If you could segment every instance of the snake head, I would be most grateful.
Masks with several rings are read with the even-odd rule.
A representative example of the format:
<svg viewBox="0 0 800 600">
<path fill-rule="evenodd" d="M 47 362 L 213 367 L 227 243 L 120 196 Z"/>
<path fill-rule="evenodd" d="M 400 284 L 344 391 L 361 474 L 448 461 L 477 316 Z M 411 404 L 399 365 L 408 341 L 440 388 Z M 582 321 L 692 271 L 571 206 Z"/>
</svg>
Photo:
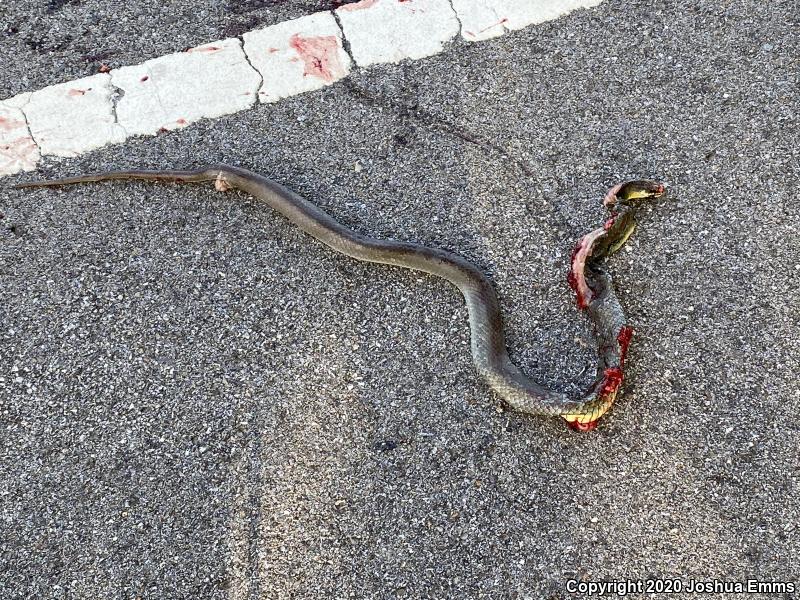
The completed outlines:
<svg viewBox="0 0 800 600">
<path fill-rule="evenodd" d="M 616 206 L 618 202 L 624 202 L 639 199 L 647 199 L 662 196 L 665 192 L 665 187 L 662 183 L 651 180 L 631 180 L 619 184 L 610 189 L 605 196 L 603 203 L 605 207 L 610 208 Z"/>
</svg>

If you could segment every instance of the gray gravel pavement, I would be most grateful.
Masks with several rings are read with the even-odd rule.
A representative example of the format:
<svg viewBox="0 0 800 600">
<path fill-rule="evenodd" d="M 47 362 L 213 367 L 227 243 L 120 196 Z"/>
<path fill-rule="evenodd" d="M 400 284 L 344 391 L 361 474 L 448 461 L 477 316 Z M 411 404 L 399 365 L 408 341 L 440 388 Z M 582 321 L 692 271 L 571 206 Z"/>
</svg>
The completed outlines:
<svg viewBox="0 0 800 600">
<path fill-rule="evenodd" d="M 457 250 L 491 273 L 502 295 L 512 356 L 535 380 L 576 393 L 589 383 L 593 366 L 591 328 L 576 310 L 564 276 L 574 240 L 605 219 L 599 200 L 607 187 L 628 176 L 665 180 L 670 194 L 641 213 L 639 231 L 610 267 L 635 330 L 624 396 L 595 433 L 578 435 L 557 421 L 506 412 L 471 368 L 465 307 L 456 290 L 428 276 L 355 262 L 314 243 L 252 198 L 207 187 L 122 183 L 23 192 L 0 185 L 0 598 L 564 598 L 566 580 L 667 577 L 800 582 L 800 387 L 798 162 L 796 13 L 791 2 L 703 1 L 689 4 L 611 1 L 591 10 L 482 44 L 455 43 L 437 58 L 365 70 L 327 89 L 153 138 L 143 138 L 70 160 L 46 160 L 36 177 L 124 167 L 187 167 L 223 161 L 267 174 L 313 200 L 358 230 Z M 64 57 L 43 55 L 30 67 L 24 54 L 0 74 L 0 89 L 13 93 L 54 83 L 46 63 L 60 70 Z M 172 31 L 143 54 L 124 46 L 118 55 L 131 63 L 173 49 Z M 192 44 L 219 36 L 198 24 Z M 16 19 L 22 37 L 34 35 L 25 20 Z M 798 592 L 747 598 L 799 598 Z"/>
</svg>

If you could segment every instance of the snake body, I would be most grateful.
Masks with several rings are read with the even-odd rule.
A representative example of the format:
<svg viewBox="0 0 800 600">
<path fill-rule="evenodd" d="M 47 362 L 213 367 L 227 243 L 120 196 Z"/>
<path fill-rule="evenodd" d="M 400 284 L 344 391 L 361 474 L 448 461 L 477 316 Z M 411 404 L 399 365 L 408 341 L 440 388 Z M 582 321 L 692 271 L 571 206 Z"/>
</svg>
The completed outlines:
<svg viewBox="0 0 800 600">
<path fill-rule="evenodd" d="M 634 208 L 627 202 L 632 199 L 660 196 L 664 190 L 663 185 L 650 181 L 636 181 L 618 185 L 607 194 L 604 204 L 612 210 L 612 216 L 603 227 L 587 234 L 579 242 L 573 255 L 569 280 L 577 295 L 579 307 L 586 309 L 595 326 L 598 345 L 598 365 L 595 383 L 578 399 L 544 387 L 525 376 L 509 357 L 504 338 L 499 300 L 491 281 L 476 267 L 461 256 L 448 251 L 407 242 L 372 238 L 353 231 L 307 200 L 270 179 L 244 169 L 225 165 L 196 170 L 134 170 L 110 171 L 52 180 L 23 183 L 14 187 L 39 187 L 122 179 L 181 182 L 213 182 L 219 192 L 236 188 L 264 201 L 302 230 L 336 251 L 358 260 L 404 267 L 432 274 L 449 281 L 462 292 L 468 309 L 473 361 L 478 372 L 507 404 L 521 412 L 539 415 L 561 415 L 575 430 L 593 429 L 597 421 L 611 406 L 623 379 L 622 370 L 632 331 L 626 324 L 625 315 L 614 293 L 610 275 L 600 267 L 599 261 L 615 251 L 629 236 L 634 224 Z"/>
</svg>

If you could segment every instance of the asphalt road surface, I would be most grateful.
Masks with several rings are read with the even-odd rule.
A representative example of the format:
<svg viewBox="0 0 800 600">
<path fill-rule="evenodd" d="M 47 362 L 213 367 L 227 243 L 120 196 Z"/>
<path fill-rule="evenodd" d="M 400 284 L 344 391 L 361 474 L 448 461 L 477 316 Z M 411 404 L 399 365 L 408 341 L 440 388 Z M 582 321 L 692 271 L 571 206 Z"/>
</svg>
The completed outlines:
<svg viewBox="0 0 800 600">
<path fill-rule="evenodd" d="M 456 41 L 437 57 L 362 70 L 329 88 L 155 137 L 136 139 L 73 159 L 44 159 L 39 172 L 0 180 L 0 598 L 563 598 L 567 580 L 658 579 L 800 582 L 800 387 L 798 137 L 796 4 L 711 0 L 690 3 L 613 1 L 479 45 Z M 576 394 L 591 381 L 594 361 L 591 327 L 576 309 L 565 276 L 573 242 L 606 218 L 599 202 L 607 187 L 628 176 L 662 179 L 670 193 L 641 212 L 639 230 L 610 266 L 636 332 L 623 397 L 593 434 L 572 433 L 561 421 L 507 412 L 471 367 L 465 307 L 456 289 L 427 275 L 356 262 L 331 253 L 250 197 L 199 186 L 120 183 L 22 192 L 6 187 L 22 179 L 125 167 L 190 167 L 222 161 L 264 173 L 304 195 L 359 231 L 457 250 L 490 273 L 502 296 L 512 356 L 530 377 Z M 170 23 L 168 2 L 10 2 L 1 9 L 0 98 L 94 72 L 101 61 L 120 66 L 324 8 L 312 2 L 195 3 Z M 799 598 L 798 592 L 725 597 Z"/>
</svg>

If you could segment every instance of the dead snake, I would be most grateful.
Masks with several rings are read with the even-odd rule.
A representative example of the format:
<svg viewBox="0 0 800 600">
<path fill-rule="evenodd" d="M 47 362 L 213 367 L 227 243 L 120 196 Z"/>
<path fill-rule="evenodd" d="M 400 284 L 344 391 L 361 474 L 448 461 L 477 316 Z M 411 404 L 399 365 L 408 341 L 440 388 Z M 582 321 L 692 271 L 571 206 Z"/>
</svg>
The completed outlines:
<svg viewBox="0 0 800 600">
<path fill-rule="evenodd" d="M 664 186 L 654 181 L 629 181 L 613 187 L 605 197 L 604 205 L 610 209 L 612 215 L 604 225 L 581 238 L 574 250 L 568 279 L 577 296 L 578 306 L 587 311 L 595 326 L 598 349 L 597 375 L 594 384 L 579 398 L 571 398 L 566 394 L 548 389 L 530 380 L 510 360 L 504 340 L 499 300 L 491 282 L 479 269 L 465 259 L 448 251 L 407 242 L 377 239 L 362 235 L 341 224 L 324 211 L 290 190 L 260 175 L 237 167 L 220 165 L 200 170 L 141 170 L 111 171 L 59 179 L 18 184 L 17 188 L 40 187 L 119 179 L 183 182 L 213 181 L 218 191 L 236 188 L 262 200 L 308 234 L 337 251 L 358 260 L 404 267 L 429 273 L 444 278 L 459 288 L 465 299 L 469 315 L 473 361 L 478 371 L 501 398 L 517 411 L 539 415 L 560 415 L 572 428 L 584 431 L 594 429 L 599 418 L 609 410 L 622 383 L 625 357 L 633 331 L 626 323 L 626 317 L 614 292 L 610 275 L 600 265 L 600 261 L 623 245 L 635 227 L 635 208 L 629 201 L 660 196 L 664 193 Z"/>
</svg>

